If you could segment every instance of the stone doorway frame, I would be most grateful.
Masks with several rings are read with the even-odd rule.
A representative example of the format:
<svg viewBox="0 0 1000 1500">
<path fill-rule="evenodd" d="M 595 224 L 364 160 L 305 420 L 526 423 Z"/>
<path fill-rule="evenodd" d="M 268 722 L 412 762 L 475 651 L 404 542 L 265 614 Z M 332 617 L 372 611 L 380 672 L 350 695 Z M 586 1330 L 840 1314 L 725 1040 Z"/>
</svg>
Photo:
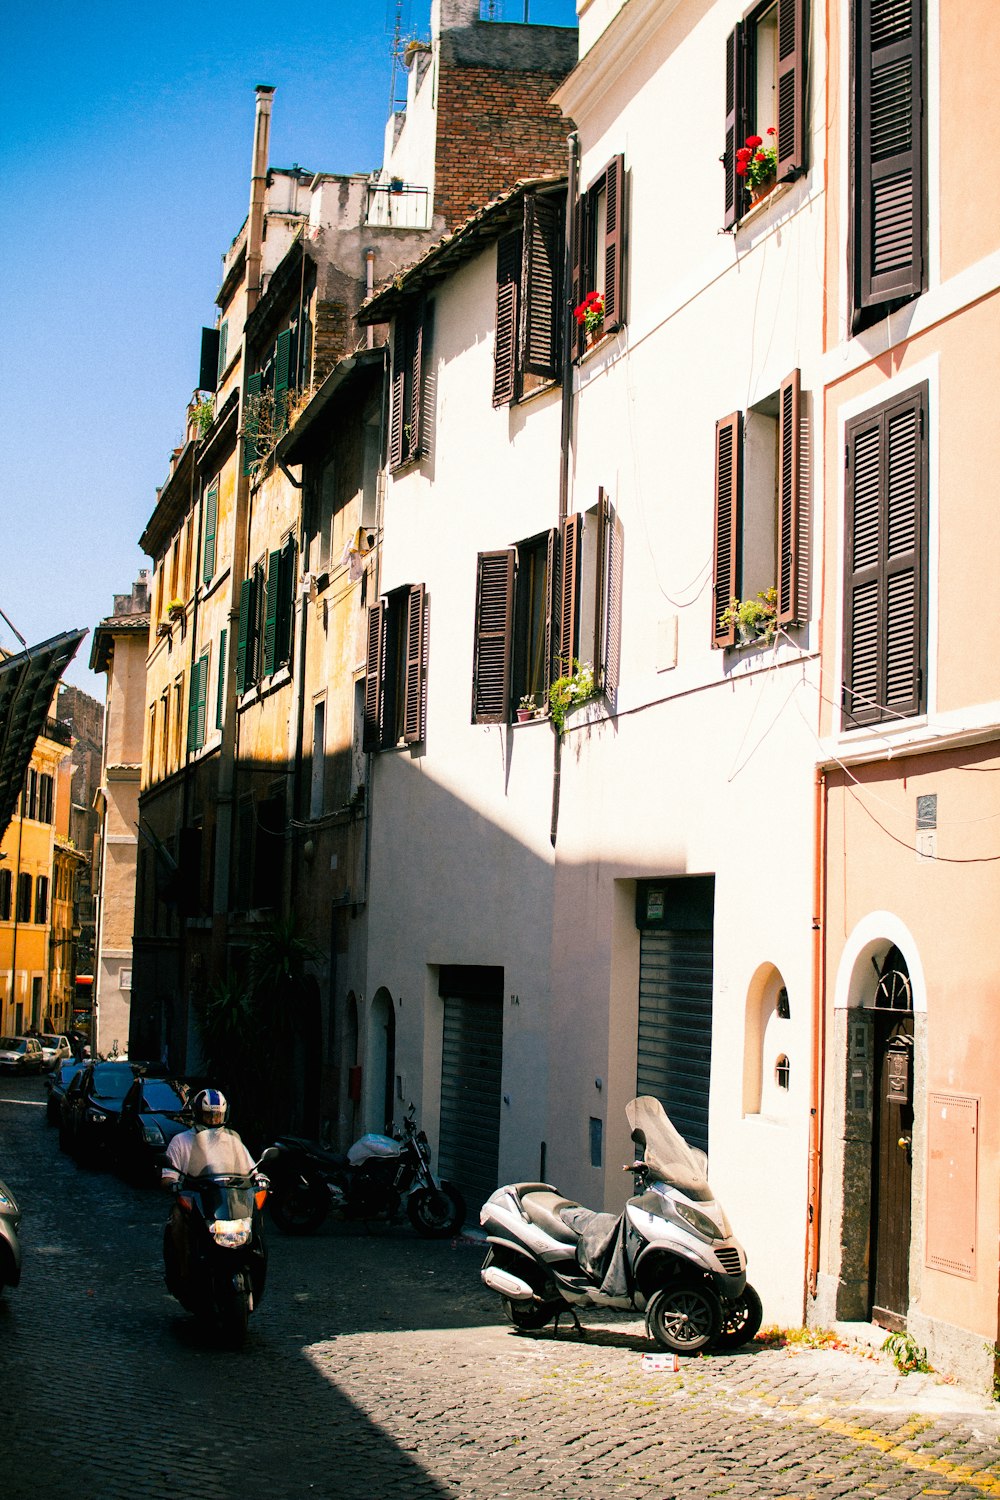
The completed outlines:
<svg viewBox="0 0 1000 1500">
<path fill-rule="evenodd" d="M 827 1104 L 824 1128 L 823 1195 L 825 1252 L 821 1245 L 821 1268 L 809 1322 L 828 1325 L 839 1321 L 869 1321 L 869 1239 L 872 1169 L 874 995 L 876 979 L 872 961 L 880 967 L 894 945 L 906 960 L 911 985 L 914 1028 L 911 1232 L 909 1259 L 909 1308 L 919 1304 L 924 1253 L 927 1115 L 927 986 L 918 944 L 907 926 L 891 912 L 876 910 L 857 923 L 844 943 L 833 988 L 825 1082 Z"/>
</svg>

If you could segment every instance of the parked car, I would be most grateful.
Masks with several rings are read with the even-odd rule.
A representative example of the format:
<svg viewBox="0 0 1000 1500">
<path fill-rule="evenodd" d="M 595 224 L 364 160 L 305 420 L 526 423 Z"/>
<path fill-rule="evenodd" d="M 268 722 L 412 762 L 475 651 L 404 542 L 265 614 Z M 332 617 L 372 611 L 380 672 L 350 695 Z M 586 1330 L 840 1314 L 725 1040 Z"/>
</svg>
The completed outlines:
<svg viewBox="0 0 1000 1500">
<path fill-rule="evenodd" d="M 72 1049 L 69 1040 L 65 1035 L 55 1034 L 39 1034 L 38 1038 L 42 1051 L 44 1067 L 49 1070 L 55 1069 L 60 1062 L 72 1057 Z"/>
<path fill-rule="evenodd" d="M 46 1122 L 56 1126 L 59 1122 L 62 1103 L 71 1079 L 86 1066 L 86 1062 L 72 1058 L 58 1063 L 54 1070 L 46 1076 L 45 1085 L 47 1091 L 46 1110 Z"/>
<path fill-rule="evenodd" d="M 109 1062 L 97 1061 L 89 1064 L 72 1077 L 61 1105 L 59 1124 L 59 1146 L 80 1160 L 96 1163 L 108 1163 L 115 1152 L 120 1113 L 123 1101 L 138 1071 L 136 1065 L 128 1062 Z"/>
<path fill-rule="evenodd" d="M 20 1212 L 14 1196 L 4 1182 L 0 1180 L 0 1293 L 6 1285 L 15 1287 L 19 1284 L 21 1273 L 21 1250 L 18 1237 L 18 1229 L 20 1221 Z"/>
<path fill-rule="evenodd" d="M 166 1164 L 166 1149 L 172 1137 L 191 1126 L 192 1119 L 188 1109 L 189 1085 L 181 1080 L 144 1074 L 136 1077 L 122 1103 L 116 1149 L 118 1164 L 124 1175 L 137 1182 L 158 1181 L 161 1168 Z"/>
<path fill-rule="evenodd" d="M 0 1071 L 20 1073 L 39 1073 L 43 1066 L 43 1057 L 41 1045 L 37 1038 L 22 1036 L 8 1036 L 0 1038 Z"/>
</svg>

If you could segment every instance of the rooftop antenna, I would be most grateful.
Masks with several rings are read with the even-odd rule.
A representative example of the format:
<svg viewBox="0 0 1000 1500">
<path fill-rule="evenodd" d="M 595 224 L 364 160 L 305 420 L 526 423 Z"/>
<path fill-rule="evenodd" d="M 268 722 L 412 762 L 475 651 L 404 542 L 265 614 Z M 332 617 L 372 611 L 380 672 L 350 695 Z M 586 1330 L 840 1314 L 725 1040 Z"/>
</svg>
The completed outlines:
<svg viewBox="0 0 1000 1500">
<path fill-rule="evenodd" d="M 403 65 L 404 41 L 404 33 L 408 19 L 410 0 L 388 0 L 386 29 L 392 31 L 392 42 L 391 46 L 392 64 L 390 91 L 389 112 L 393 114 L 405 108 L 406 102 L 406 70 Z M 402 87 L 402 98 L 397 97 L 399 88 Z"/>
</svg>

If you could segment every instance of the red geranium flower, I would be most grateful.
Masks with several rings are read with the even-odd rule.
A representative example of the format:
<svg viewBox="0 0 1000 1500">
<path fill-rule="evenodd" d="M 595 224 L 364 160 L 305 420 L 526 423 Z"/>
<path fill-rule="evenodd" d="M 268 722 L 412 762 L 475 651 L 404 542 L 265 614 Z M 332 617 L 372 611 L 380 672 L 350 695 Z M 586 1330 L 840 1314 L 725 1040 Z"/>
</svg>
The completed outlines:
<svg viewBox="0 0 1000 1500">
<path fill-rule="evenodd" d="M 763 144 L 762 136 L 754 135 L 746 138 L 746 145 L 751 148 L 757 148 Z"/>
</svg>

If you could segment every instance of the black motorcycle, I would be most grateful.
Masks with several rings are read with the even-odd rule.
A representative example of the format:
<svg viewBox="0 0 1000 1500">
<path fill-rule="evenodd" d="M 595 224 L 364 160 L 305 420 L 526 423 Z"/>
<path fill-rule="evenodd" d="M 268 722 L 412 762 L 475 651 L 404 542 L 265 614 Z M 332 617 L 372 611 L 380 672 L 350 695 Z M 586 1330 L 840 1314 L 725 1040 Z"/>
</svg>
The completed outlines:
<svg viewBox="0 0 1000 1500">
<path fill-rule="evenodd" d="M 430 1148 L 424 1131 L 416 1129 L 411 1114 L 406 1115 L 401 1136 L 366 1133 L 343 1156 L 306 1139 L 284 1135 L 269 1149 L 280 1154 L 270 1171 L 272 1183 L 270 1205 L 273 1221 L 286 1234 L 307 1234 L 317 1231 L 333 1208 L 345 1219 L 368 1222 L 395 1220 L 405 1202 L 408 1218 L 418 1233 L 429 1238 L 446 1238 L 456 1233 L 465 1222 L 466 1208 L 460 1192 L 449 1182 L 439 1180 L 432 1172 Z"/>
<path fill-rule="evenodd" d="M 167 1288 L 185 1309 L 203 1321 L 214 1323 L 229 1347 L 239 1347 L 244 1343 L 250 1313 L 261 1303 L 265 1288 L 267 1255 L 262 1229 L 262 1213 L 270 1183 L 257 1169 L 276 1158 L 267 1150 L 252 1173 L 244 1174 L 204 1174 L 181 1177 L 177 1184 L 173 1211 L 164 1231 L 163 1255 Z"/>
</svg>

